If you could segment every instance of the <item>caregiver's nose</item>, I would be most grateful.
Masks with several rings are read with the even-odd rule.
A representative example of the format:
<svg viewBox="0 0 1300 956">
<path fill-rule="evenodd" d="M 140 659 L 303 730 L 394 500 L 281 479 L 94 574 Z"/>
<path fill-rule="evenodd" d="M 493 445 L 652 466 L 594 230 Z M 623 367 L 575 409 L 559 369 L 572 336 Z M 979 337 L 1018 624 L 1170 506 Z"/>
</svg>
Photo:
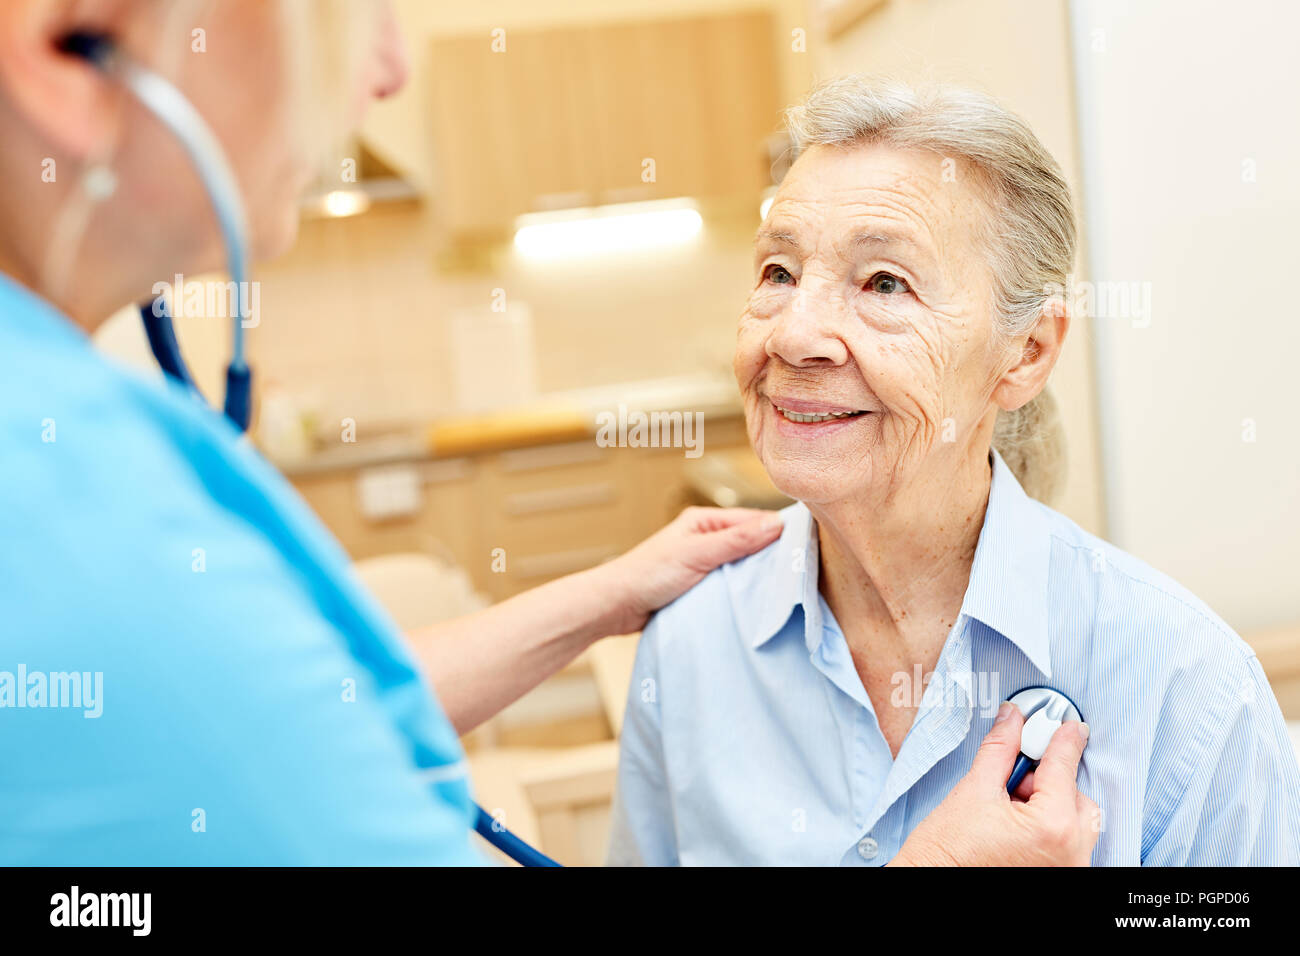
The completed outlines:
<svg viewBox="0 0 1300 956">
<path fill-rule="evenodd" d="M 393 9 L 389 3 L 383 3 L 371 63 L 370 95 L 375 99 L 382 99 L 394 95 L 406 85 L 410 74 L 410 62 Z"/>
</svg>

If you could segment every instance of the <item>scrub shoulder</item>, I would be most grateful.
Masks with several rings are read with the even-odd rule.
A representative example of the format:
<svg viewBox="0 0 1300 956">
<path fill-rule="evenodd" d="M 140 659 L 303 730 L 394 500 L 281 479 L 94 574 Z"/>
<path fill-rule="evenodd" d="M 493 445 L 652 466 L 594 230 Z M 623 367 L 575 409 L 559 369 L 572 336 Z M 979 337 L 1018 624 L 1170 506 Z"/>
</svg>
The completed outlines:
<svg viewBox="0 0 1300 956">
<path fill-rule="evenodd" d="M 106 362 L 65 320 L 0 282 L 0 345 L 11 358 L 11 373 L 0 381 L 0 589 L 2 656 L 0 660 L 0 760 L 8 778 L 0 793 L 0 859 L 11 864 L 400 864 L 481 862 L 470 843 L 471 806 L 459 742 L 392 625 L 350 576 L 346 558 L 290 488 L 214 414 L 180 391 L 160 388 Z"/>
</svg>

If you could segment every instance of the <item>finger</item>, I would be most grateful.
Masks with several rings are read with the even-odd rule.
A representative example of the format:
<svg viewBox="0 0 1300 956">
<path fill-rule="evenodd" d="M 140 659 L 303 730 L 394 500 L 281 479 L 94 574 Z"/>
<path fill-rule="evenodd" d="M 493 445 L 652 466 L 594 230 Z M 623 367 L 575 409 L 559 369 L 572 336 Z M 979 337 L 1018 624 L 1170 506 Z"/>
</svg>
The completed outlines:
<svg viewBox="0 0 1300 956">
<path fill-rule="evenodd" d="M 968 775 L 985 793 L 995 790 L 1005 793 L 1007 781 L 1019 752 L 1021 735 L 1024 719 L 1018 707 L 1005 701 L 991 729 L 984 739 L 976 755 Z"/>
<path fill-rule="evenodd" d="M 770 544 L 780 536 L 783 525 L 780 515 L 774 512 L 765 512 L 763 516 L 720 530 L 701 534 L 693 540 L 688 539 L 688 545 L 695 551 L 690 563 L 702 570 L 710 570 L 722 564 L 737 560 Z"/>
<path fill-rule="evenodd" d="M 1014 792 L 1014 796 L 1021 800 L 1028 800 L 1034 791 L 1034 771 L 1030 770 L 1021 781 Z"/>
<path fill-rule="evenodd" d="M 769 518 L 775 515 L 780 522 L 779 513 L 764 509 L 743 508 L 692 507 L 684 511 L 681 518 L 689 529 L 704 532 L 718 531 L 756 520 Z"/>
<path fill-rule="evenodd" d="M 1045 797 L 1069 801 L 1068 805 L 1073 805 L 1077 791 L 1076 782 L 1078 767 L 1086 742 L 1086 726 L 1078 721 L 1067 721 L 1056 730 L 1035 771 L 1035 796 L 1041 794 Z"/>
</svg>

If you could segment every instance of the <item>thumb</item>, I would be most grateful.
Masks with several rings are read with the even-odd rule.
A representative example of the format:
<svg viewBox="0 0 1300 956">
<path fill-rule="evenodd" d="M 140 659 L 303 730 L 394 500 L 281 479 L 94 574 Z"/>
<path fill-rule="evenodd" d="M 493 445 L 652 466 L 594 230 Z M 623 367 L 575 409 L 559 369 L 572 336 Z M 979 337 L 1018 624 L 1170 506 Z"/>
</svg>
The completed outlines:
<svg viewBox="0 0 1300 956">
<path fill-rule="evenodd" d="M 694 543 L 695 553 L 693 563 L 708 570 L 748 555 L 770 544 L 779 537 L 783 527 L 783 519 L 779 513 L 771 512 L 747 521 L 740 522 L 727 528 L 698 535 Z"/>
<path fill-rule="evenodd" d="M 1003 703 L 991 729 L 984 739 L 977 753 L 968 776 L 980 788 L 1005 794 L 1006 784 L 1020 750 L 1021 734 L 1025 719 L 1018 708 L 1008 701 Z"/>
<path fill-rule="evenodd" d="M 1088 737 L 1088 725 L 1075 721 L 1067 721 L 1057 728 L 1035 771 L 1035 794 L 1043 793 L 1051 797 L 1074 797 L 1077 785 L 1076 781 L 1079 765 Z"/>
</svg>

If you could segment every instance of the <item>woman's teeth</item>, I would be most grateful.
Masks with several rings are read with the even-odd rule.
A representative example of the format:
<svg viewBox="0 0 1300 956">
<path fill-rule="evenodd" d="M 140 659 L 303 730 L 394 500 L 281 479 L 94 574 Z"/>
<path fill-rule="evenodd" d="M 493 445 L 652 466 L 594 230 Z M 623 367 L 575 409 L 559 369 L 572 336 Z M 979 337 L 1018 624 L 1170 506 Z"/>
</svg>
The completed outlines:
<svg viewBox="0 0 1300 956">
<path fill-rule="evenodd" d="M 816 423 L 856 416 L 864 413 L 860 411 L 850 411 L 837 413 L 817 414 L 803 414 L 790 411 L 775 405 L 780 414 L 788 420 L 799 423 Z"/>
</svg>

